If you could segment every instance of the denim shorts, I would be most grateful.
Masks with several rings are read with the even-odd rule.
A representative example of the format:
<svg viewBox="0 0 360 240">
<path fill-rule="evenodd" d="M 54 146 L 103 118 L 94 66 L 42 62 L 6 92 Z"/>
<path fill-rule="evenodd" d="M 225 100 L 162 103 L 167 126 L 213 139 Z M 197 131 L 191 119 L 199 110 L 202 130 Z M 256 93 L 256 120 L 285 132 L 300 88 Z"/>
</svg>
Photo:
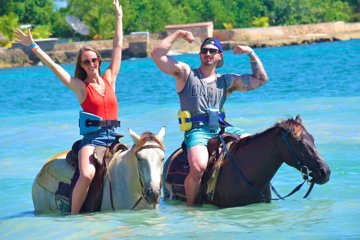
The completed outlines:
<svg viewBox="0 0 360 240">
<path fill-rule="evenodd" d="M 80 150 L 83 146 L 87 145 L 94 146 L 105 146 L 103 147 L 110 146 L 114 141 L 115 143 L 115 128 L 113 127 L 108 128 L 104 127 L 99 130 L 86 134 L 81 141 L 80 146 Z"/>
<path fill-rule="evenodd" d="M 187 132 L 185 132 L 184 136 L 184 140 L 187 147 L 187 151 L 191 147 L 198 145 L 202 145 L 207 146 L 208 142 L 212 137 L 217 136 L 220 131 L 220 127 L 217 132 L 210 132 L 209 128 L 206 126 L 198 128 L 195 128 Z M 234 134 L 240 136 L 245 134 L 249 134 L 250 133 L 238 127 L 234 127 L 230 126 L 225 128 L 225 132 Z"/>
</svg>

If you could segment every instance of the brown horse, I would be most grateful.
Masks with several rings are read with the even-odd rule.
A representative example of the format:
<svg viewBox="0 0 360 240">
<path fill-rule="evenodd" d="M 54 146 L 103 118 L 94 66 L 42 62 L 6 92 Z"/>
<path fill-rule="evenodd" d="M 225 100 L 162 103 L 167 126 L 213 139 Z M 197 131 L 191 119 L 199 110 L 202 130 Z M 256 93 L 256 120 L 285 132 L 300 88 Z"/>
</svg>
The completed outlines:
<svg viewBox="0 0 360 240">
<path fill-rule="evenodd" d="M 304 177 L 312 178 L 310 182 L 318 184 L 323 184 L 329 181 L 330 173 L 330 169 L 321 157 L 316 149 L 313 136 L 308 132 L 302 124 L 301 118 L 297 115 L 296 119 L 289 119 L 278 123 L 261 133 L 241 139 L 232 140 L 226 144 L 227 148 L 221 147 L 219 156 L 224 159 L 212 164 L 212 168 L 218 167 L 216 183 L 209 199 L 209 188 L 207 172 L 213 172 L 208 168 L 204 175 L 200 192 L 198 198 L 198 203 L 209 203 L 222 208 L 240 206 L 263 202 L 271 202 L 270 181 L 284 162 L 288 165 L 297 169 L 302 173 Z M 164 193 L 165 197 L 175 198 L 184 200 L 183 186 L 183 182 L 179 184 L 179 179 L 184 180 L 187 173 L 184 169 L 188 169 L 186 164 L 179 164 L 178 160 L 186 158 L 186 153 L 180 148 L 172 154 L 166 162 L 164 167 L 163 178 L 165 188 Z M 176 160 L 181 167 L 173 167 Z M 214 179 L 214 174 L 212 174 L 212 179 Z M 224 139 L 220 140 L 224 143 Z"/>
</svg>

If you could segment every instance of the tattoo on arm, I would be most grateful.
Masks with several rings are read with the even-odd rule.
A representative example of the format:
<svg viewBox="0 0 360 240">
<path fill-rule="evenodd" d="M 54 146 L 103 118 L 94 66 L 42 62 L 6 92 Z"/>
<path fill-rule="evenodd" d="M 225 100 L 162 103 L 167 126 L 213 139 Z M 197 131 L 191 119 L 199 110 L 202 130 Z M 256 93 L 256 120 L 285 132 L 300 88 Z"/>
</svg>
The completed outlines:
<svg viewBox="0 0 360 240">
<path fill-rule="evenodd" d="M 254 88 L 251 85 L 251 80 L 250 75 L 242 75 L 242 86 L 243 90 L 248 91 L 252 89 Z"/>
<path fill-rule="evenodd" d="M 254 54 L 250 57 L 252 72 L 253 72 L 253 76 L 257 79 L 262 82 L 266 82 L 267 80 L 267 76 L 262 64 L 259 58 Z"/>
</svg>

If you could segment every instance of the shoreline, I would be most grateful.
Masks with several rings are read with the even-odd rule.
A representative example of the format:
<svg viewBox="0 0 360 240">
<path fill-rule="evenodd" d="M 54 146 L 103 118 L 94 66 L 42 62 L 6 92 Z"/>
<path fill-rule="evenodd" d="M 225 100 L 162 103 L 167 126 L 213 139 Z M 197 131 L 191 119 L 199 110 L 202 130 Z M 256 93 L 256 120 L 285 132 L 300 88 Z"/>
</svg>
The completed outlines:
<svg viewBox="0 0 360 240">
<path fill-rule="evenodd" d="M 210 35 L 212 35 L 221 41 L 224 50 L 228 50 L 239 44 L 250 46 L 254 48 L 271 47 L 277 47 L 291 45 L 298 45 L 315 43 L 333 41 L 342 41 L 354 39 L 360 39 L 360 23 L 331 22 L 326 23 L 286 26 L 276 26 L 264 28 L 248 28 L 225 30 L 213 30 Z M 60 64 L 70 63 L 74 63 L 79 48 L 85 45 L 90 45 L 96 48 L 100 53 L 104 61 L 110 60 L 112 49 L 112 40 L 87 41 L 83 42 L 69 42 L 65 43 L 61 41 L 56 42 L 52 39 L 51 47 L 46 49 L 42 47 L 54 61 Z M 138 58 L 148 57 L 153 47 L 169 33 L 169 31 L 164 33 L 157 33 L 139 32 L 124 36 L 123 59 Z M 22 46 L 17 46 L 14 44 L 13 48 L 9 49 L 0 48 L 0 68 L 11 68 L 23 66 L 31 66 L 38 65 L 39 61 L 35 54 Z M 198 36 L 194 33 L 194 44 L 185 44 L 180 41 L 176 41 L 171 49 L 173 53 L 179 54 L 190 52 L 197 52 L 204 36 Z M 183 27 L 187 25 L 179 25 L 179 29 L 192 30 Z M 38 44 L 44 42 L 43 40 L 35 40 Z"/>
</svg>

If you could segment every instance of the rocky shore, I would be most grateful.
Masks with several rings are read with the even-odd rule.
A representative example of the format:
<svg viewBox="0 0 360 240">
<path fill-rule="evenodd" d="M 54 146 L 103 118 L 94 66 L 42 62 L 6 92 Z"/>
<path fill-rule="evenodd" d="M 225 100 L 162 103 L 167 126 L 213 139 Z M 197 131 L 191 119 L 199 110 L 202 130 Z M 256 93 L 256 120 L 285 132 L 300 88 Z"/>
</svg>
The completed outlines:
<svg viewBox="0 0 360 240">
<path fill-rule="evenodd" d="M 263 28 L 249 28 L 225 30 L 213 30 L 211 34 L 222 42 L 224 49 L 231 49 L 235 44 L 247 45 L 255 48 L 264 47 L 275 47 L 287 45 L 293 45 L 304 44 L 328 41 L 334 41 L 356 39 L 360 38 L 360 23 L 331 22 L 333 23 L 327 23 L 287 26 L 279 26 Z M 62 43 L 52 39 L 53 45 L 45 45 L 41 48 L 48 53 L 52 59 L 58 63 L 74 63 L 78 49 L 82 46 L 87 45 L 91 45 L 98 49 L 105 61 L 109 60 L 111 56 L 112 40 L 95 41 Z M 150 34 L 146 32 L 133 33 L 124 37 L 123 59 L 147 57 L 155 45 L 169 33 L 169 31 L 161 34 Z M 32 52 L 18 44 L 14 44 L 11 49 L 0 48 L 0 68 L 35 65 L 39 63 L 39 60 Z M 178 53 L 197 51 L 203 36 L 194 34 L 195 40 L 193 44 L 184 44 L 183 42 L 177 41 L 171 51 Z M 43 40 L 35 40 L 40 45 Z"/>
</svg>

